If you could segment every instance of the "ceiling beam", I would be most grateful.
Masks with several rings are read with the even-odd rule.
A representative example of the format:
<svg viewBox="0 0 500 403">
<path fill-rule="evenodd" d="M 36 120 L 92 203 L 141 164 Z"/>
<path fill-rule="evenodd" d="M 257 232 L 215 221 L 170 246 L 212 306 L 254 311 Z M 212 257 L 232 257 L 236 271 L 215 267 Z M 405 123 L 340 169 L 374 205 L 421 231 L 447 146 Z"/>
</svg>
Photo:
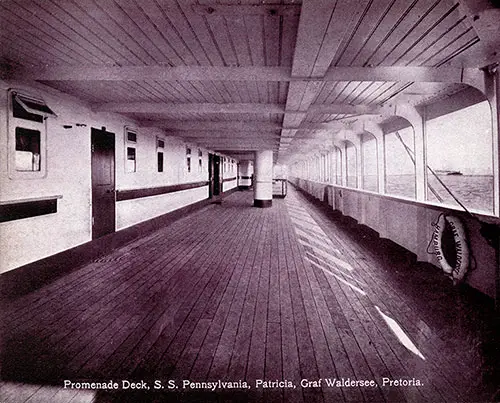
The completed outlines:
<svg viewBox="0 0 500 403">
<path fill-rule="evenodd" d="M 279 131 L 265 132 L 260 131 L 248 132 L 221 132 L 213 131 L 193 130 L 191 131 L 167 131 L 166 133 L 169 135 L 176 136 L 184 138 L 192 138 L 215 139 L 228 139 L 232 140 L 247 139 L 275 139 L 279 138 Z"/>
<path fill-rule="evenodd" d="M 237 131 L 241 132 L 272 131 L 279 130 L 283 127 L 279 123 L 252 121 L 198 121 L 194 120 L 190 121 L 164 120 L 158 120 L 154 121 L 146 121 L 141 123 L 141 127 L 159 127 L 169 130 L 184 131 L 201 130 L 206 131 L 229 132 L 233 132 Z"/>
<path fill-rule="evenodd" d="M 230 114 L 239 113 L 284 113 L 293 115 L 295 114 L 300 115 L 299 124 L 305 117 L 306 113 L 341 114 L 379 114 L 385 111 L 384 107 L 369 105 L 329 104 L 311 105 L 307 105 L 307 109 L 295 110 L 285 110 L 285 105 L 281 104 L 234 103 L 230 104 L 204 103 L 175 104 L 171 103 L 137 102 L 135 103 L 107 103 L 93 106 L 93 110 L 103 112 L 156 114 L 189 113 L 208 113 L 219 114 L 226 113 Z M 290 122 L 284 121 L 287 127 L 296 127 Z"/>
<path fill-rule="evenodd" d="M 306 77 L 310 80 L 290 83 L 286 101 L 286 110 L 297 110 L 308 111 L 323 87 L 323 79 L 337 52 L 350 26 L 356 18 L 356 8 L 362 6 L 366 0 L 360 0 L 356 2 L 338 2 L 336 7 L 332 7 L 330 0 L 303 0 L 291 73 L 293 77 Z M 306 114 L 295 114 L 286 113 L 283 121 L 285 127 L 298 127 L 305 120 Z M 283 136 L 292 137 L 297 133 L 289 130 L 281 132 Z M 362 81 L 354 79 L 352 81 Z M 339 113 L 335 111 L 331 113 Z"/>
<path fill-rule="evenodd" d="M 332 67 L 323 71 L 324 76 L 308 77 L 302 69 L 296 68 L 298 74 L 292 74 L 289 67 L 239 67 L 201 66 L 123 66 L 89 65 L 87 66 L 41 66 L 34 68 L 2 68 L 0 75 L 2 79 L 23 80 L 56 81 L 142 81 L 146 80 L 161 81 L 253 81 L 276 82 L 292 82 L 357 81 L 426 82 L 467 83 L 472 79 L 476 80 L 481 73 L 480 69 L 470 68 L 448 67 L 433 68 L 429 67 L 390 66 L 374 67 Z"/>
<path fill-rule="evenodd" d="M 211 113 L 215 114 L 228 113 L 284 113 L 284 106 L 279 104 L 263 104 L 241 103 L 227 103 L 223 104 L 211 103 L 188 103 L 184 104 L 162 103 L 141 102 L 137 103 L 107 103 L 93 106 L 95 111 L 125 113 L 140 113 L 149 114 L 153 113 L 157 114 L 166 113 L 170 114 L 175 113 Z"/>
<path fill-rule="evenodd" d="M 383 66 L 381 67 L 332 67 L 327 70 L 323 79 L 325 81 L 362 81 L 411 82 L 432 82 L 455 83 L 462 83 L 475 86 L 483 81 L 483 76 L 480 69 L 472 68 L 446 67 L 435 68 L 429 67 L 393 66 Z"/>
<path fill-rule="evenodd" d="M 320 123 L 302 123 L 296 127 L 286 127 L 279 123 L 239 121 L 196 121 L 198 120 L 186 121 L 159 120 L 155 121 L 145 121 L 139 126 L 142 128 L 160 128 L 183 137 L 186 133 L 203 132 L 207 134 L 221 132 L 237 133 L 245 134 L 276 133 L 277 130 L 282 130 L 282 136 L 286 138 L 292 137 L 297 130 L 309 131 L 316 130 L 328 130 L 345 128 L 346 123 L 342 121 L 336 121 Z"/>
<path fill-rule="evenodd" d="M 16 69 L 6 70 L 6 78 L 30 80 L 57 81 L 140 81 L 146 80 L 163 81 L 288 81 L 291 76 L 289 67 L 232 67 L 210 66 L 127 66 L 85 65 L 83 66 L 41 66 L 36 68 Z"/>
</svg>

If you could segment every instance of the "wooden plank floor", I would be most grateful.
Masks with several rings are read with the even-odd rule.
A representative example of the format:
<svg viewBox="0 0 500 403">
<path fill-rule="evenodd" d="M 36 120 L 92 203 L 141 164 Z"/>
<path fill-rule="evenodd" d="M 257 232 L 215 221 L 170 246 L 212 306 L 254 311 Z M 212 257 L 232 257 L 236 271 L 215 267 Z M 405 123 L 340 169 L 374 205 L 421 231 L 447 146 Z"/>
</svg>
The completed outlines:
<svg viewBox="0 0 500 403">
<path fill-rule="evenodd" d="M 336 402 L 425 402 L 492 401 L 498 386 L 498 340 L 490 308 L 463 296 L 434 269 L 415 264 L 377 239 L 339 223 L 293 188 L 285 199 L 274 200 L 272 209 L 251 208 L 252 192 L 233 193 L 220 205 L 211 205 L 127 246 L 3 307 L 0 402 L 10 402 L 235 401 Z M 75 382 L 118 382 L 120 391 L 61 389 L 64 380 Z M 236 388 L 221 387 L 191 389 L 184 381 L 197 382 L 232 382 Z M 150 390 L 123 390 L 123 381 L 145 381 Z M 345 385 L 356 380 L 373 381 L 373 386 Z M 345 382 L 341 387 L 327 385 L 335 379 Z M 276 387 L 265 388 L 263 383 L 282 382 Z M 154 390 L 155 381 L 160 381 L 164 389 Z M 390 381 L 410 384 L 406 386 L 388 385 Z"/>
</svg>

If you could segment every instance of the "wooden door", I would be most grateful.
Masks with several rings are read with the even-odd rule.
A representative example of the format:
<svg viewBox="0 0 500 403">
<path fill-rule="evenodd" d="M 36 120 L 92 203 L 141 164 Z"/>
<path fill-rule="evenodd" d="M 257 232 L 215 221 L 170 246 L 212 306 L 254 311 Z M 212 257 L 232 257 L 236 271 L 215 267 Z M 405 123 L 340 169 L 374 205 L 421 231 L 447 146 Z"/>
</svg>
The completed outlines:
<svg viewBox="0 0 500 403">
<path fill-rule="evenodd" d="M 214 159 L 213 176 L 214 191 L 213 194 L 218 196 L 221 192 L 221 182 L 220 167 L 220 163 L 221 159 L 220 156 L 214 155 Z"/>
<path fill-rule="evenodd" d="M 209 161 L 208 165 L 209 169 L 209 182 L 210 180 L 209 189 L 209 197 L 211 198 L 220 194 L 221 192 L 221 186 L 220 163 L 220 157 L 213 154 L 209 154 Z"/>
<path fill-rule="evenodd" d="M 114 134 L 103 130 L 91 128 L 91 160 L 92 182 L 92 239 L 98 238 L 115 231 L 115 139 Z"/>
<path fill-rule="evenodd" d="M 214 155 L 210 153 L 208 155 L 208 161 L 209 181 L 209 198 L 212 198 L 214 194 L 214 180 L 213 175 L 214 167 L 213 169 L 214 161 Z"/>
</svg>

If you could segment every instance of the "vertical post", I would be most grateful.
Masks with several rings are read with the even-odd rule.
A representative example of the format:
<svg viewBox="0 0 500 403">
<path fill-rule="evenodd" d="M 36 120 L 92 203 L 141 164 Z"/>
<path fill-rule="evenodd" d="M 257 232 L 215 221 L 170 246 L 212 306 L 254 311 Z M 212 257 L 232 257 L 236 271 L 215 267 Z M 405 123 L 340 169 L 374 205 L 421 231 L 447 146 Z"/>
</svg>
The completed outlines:
<svg viewBox="0 0 500 403">
<path fill-rule="evenodd" d="M 421 201 L 427 201 L 427 191 L 426 146 L 425 117 L 420 114 L 415 107 L 404 104 L 398 104 L 396 107 L 396 115 L 402 116 L 410 122 L 414 130 L 415 150 L 414 149 L 415 157 L 416 191 L 416 200 Z"/>
<path fill-rule="evenodd" d="M 422 121 L 415 124 L 416 123 L 411 122 L 414 129 L 415 145 L 415 159 L 416 181 L 416 199 L 419 201 L 426 201 L 427 197 L 425 184 L 426 172 L 424 159 L 425 151 L 425 133 L 423 121 Z"/>
<path fill-rule="evenodd" d="M 365 185 L 364 176 L 364 165 L 365 161 L 364 160 L 363 139 L 364 133 L 361 133 L 357 134 L 357 145 L 356 149 L 357 159 L 357 173 L 356 171 L 357 177 L 357 188 L 362 189 L 364 189 Z"/>
<path fill-rule="evenodd" d="M 272 193 L 273 171 L 273 154 L 272 150 L 266 150 L 262 151 L 256 151 L 255 156 L 255 172 L 254 195 L 254 207 L 272 207 Z"/>
<path fill-rule="evenodd" d="M 496 216 L 500 215 L 500 140 L 499 136 L 500 124 L 500 81 L 498 67 L 484 71 L 485 86 L 486 96 L 490 105 L 492 124 L 493 159 L 493 181 L 494 203 L 494 213 Z"/>
<path fill-rule="evenodd" d="M 369 132 L 375 137 L 376 141 L 377 170 L 378 192 L 382 194 L 386 194 L 386 181 L 385 177 L 386 173 L 385 160 L 385 140 L 384 133 L 380 125 L 375 123 L 369 122 L 365 122 L 365 131 Z"/>
<path fill-rule="evenodd" d="M 494 213 L 497 217 L 500 213 L 500 77 L 498 66 L 490 66 L 484 73 L 486 95 L 490 104 L 492 120 L 493 152 L 493 171 Z M 495 277 L 495 310 L 500 313 L 500 238 L 497 227 L 495 235 L 497 236 L 491 241 L 495 243 L 496 266 Z"/>
</svg>

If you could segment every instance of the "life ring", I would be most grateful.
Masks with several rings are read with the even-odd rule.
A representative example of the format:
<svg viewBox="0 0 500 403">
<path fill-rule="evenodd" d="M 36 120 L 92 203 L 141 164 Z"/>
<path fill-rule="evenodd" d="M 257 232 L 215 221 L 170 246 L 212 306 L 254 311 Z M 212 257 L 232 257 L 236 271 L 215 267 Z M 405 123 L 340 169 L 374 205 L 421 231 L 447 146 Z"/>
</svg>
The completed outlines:
<svg viewBox="0 0 500 403">
<path fill-rule="evenodd" d="M 464 227 L 459 218 L 442 214 L 436 223 L 432 239 L 436 256 L 444 272 L 449 275 L 457 282 L 461 281 L 464 277 L 469 267 L 469 249 L 466 235 Z"/>
</svg>

